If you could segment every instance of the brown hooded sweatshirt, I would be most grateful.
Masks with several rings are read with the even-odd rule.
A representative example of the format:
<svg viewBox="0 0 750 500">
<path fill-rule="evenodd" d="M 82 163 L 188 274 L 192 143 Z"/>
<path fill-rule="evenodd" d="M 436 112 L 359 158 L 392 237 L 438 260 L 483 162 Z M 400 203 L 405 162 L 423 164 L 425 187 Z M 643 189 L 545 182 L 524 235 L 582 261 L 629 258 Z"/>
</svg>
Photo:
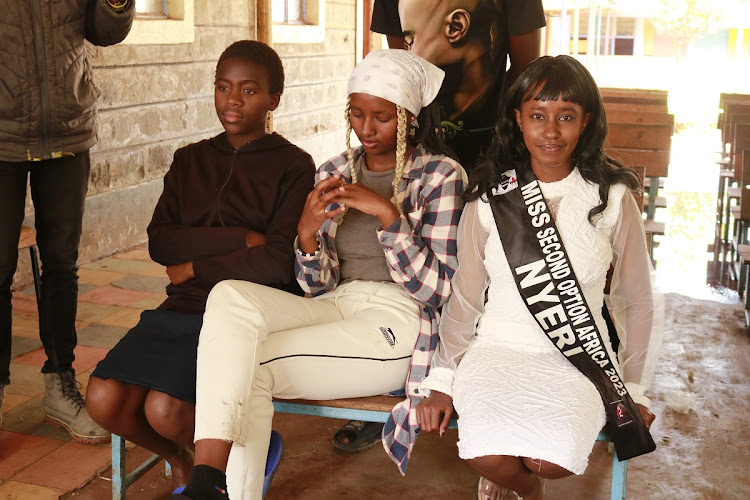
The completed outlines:
<svg viewBox="0 0 750 500">
<path fill-rule="evenodd" d="M 193 261 L 195 277 L 182 284 L 167 286 L 168 299 L 159 307 L 190 313 L 203 313 L 210 288 L 220 281 L 230 279 L 245 280 L 301 294 L 295 279 L 293 242 L 307 195 L 313 188 L 315 166 L 311 156 L 275 132 L 248 143 L 236 152 L 223 134 L 176 150 L 173 163 L 164 178 L 164 190 L 158 202 L 148 229 L 150 255 L 153 260 L 166 266 Z M 246 236 L 249 229 L 265 234 L 266 244 L 246 249 Z"/>
</svg>

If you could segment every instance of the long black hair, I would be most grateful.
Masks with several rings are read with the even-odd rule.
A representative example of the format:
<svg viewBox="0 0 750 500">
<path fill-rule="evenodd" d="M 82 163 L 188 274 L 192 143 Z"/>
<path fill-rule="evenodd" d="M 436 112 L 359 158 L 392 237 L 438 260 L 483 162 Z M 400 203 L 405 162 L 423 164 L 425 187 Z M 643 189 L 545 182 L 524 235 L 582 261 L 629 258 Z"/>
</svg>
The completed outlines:
<svg viewBox="0 0 750 500">
<path fill-rule="evenodd" d="M 525 145 L 522 133 L 516 121 L 515 111 L 520 110 L 522 102 L 533 100 L 561 100 L 581 105 L 585 114 L 590 114 L 590 118 L 572 154 L 572 159 L 584 179 L 598 186 L 601 203 L 589 211 L 588 218 L 593 225 L 595 216 L 604 211 L 607 206 L 610 186 L 621 182 L 633 190 L 639 187 L 639 179 L 636 172 L 604 154 L 604 142 L 608 131 L 604 107 L 599 90 L 592 76 L 584 66 L 574 58 L 566 55 L 555 56 L 544 56 L 530 63 L 507 92 L 501 104 L 492 142 L 483 157 L 472 171 L 464 196 L 465 201 L 471 201 L 484 195 L 490 188 L 499 183 L 501 174 L 511 168 L 530 168 L 530 155 Z"/>
</svg>

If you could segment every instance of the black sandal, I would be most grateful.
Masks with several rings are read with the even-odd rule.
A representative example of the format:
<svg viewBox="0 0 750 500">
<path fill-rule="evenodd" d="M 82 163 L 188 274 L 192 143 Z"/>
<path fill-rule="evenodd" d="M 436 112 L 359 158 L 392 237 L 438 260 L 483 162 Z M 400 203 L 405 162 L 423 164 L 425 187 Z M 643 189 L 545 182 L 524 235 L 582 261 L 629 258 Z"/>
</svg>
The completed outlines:
<svg viewBox="0 0 750 500">
<path fill-rule="evenodd" d="M 382 429 L 385 424 L 377 422 L 368 422 L 352 420 L 340 428 L 331 439 L 332 445 L 339 450 L 348 453 L 357 453 L 368 449 L 378 444 L 381 440 Z"/>
</svg>

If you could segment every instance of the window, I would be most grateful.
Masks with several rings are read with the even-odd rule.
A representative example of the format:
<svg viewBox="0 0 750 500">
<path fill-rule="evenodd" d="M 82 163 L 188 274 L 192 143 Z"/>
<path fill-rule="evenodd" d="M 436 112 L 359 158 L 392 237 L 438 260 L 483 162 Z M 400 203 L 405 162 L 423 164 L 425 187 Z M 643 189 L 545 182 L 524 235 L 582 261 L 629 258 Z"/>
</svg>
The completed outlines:
<svg viewBox="0 0 750 500">
<path fill-rule="evenodd" d="M 136 14 L 140 17 L 148 16 L 163 17 L 167 17 L 167 6 L 163 0 L 135 0 Z"/>
<path fill-rule="evenodd" d="M 291 24 L 306 24 L 306 1 L 302 0 L 275 0 L 273 4 L 272 19 L 274 23 Z"/>
<path fill-rule="evenodd" d="M 192 43 L 194 39 L 194 0 L 135 0 L 136 16 L 130 33 L 123 43 L 128 44 L 169 44 Z"/>
<path fill-rule="evenodd" d="M 610 27 L 609 54 L 620 55 L 634 55 L 635 27 L 635 19 L 626 17 L 616 17 L 612 19 L 613 26 Z"/>
<path fill-rule="evenodd" d="M 634 55 L 635 51 L 636 31 L 636 19 L 629 17 L 619 17 L 613 16 L 608 19 L 606 16 L 601 19 L 601 28 L 599 51 L 599 55 Z M 588 38 L 589 20 L 588 13 L 581 13 L 579 27 L 579 37 L 578 54 L 586 54 L 588 50 Z"/>
<path fill-rule="evenodd" d="M 325 0 L 272 0 L 272 35 L 273 43 L 322 43 L 325 39 Z"/>
</svg>

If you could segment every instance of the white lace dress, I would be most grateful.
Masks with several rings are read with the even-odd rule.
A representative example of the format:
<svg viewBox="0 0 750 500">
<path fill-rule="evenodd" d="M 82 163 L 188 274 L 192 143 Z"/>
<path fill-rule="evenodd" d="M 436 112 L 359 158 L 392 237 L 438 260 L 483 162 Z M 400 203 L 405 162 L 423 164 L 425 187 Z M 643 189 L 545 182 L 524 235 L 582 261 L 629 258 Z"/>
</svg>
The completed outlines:
<svg viewBox="0 0 750 500">
<path fill-rule="evenodd" d="M 603 403 L 594 385 L 559 352 L 534 320 L 517 291 L 488 202 L 478 200 L 465 206 L 459 228 L 458 247 L 459 266 L 453 279 L 453 295 L 443 311 L 439 348 L 434 356 L 430 373 L 419 389 L 425 396 L 433 389 L 451 395 L 459 418 L 459 456 L 464 459 L 490 455 L 522 456 L 553 462 L 577 474 L 584 473 L 595 438 L 606 422 Z M 587 219 L 589 210 L 599 204 L 598 186 L 587 183 L 575 168 L 565 179 L 554 183 L 540 183 L 582 289 L 602 335 L 607 338 L 607 328 L 601 315 L 606 275 L 612 263 L 615 269 L 611 289 L 611 308 L 620 336 L 625 338 L 619 352 L 620 371 L 635 401 L 648 406 L 648 401 L 642 394 L 650 382 L 660 339 L 663 309 L 659 308 L 651 287 L 652 270 L 645 244 L 640 213 L 632 196 L 622 184 L 610 188 L 608 207 L 592 226 Z"/>
</svg>

